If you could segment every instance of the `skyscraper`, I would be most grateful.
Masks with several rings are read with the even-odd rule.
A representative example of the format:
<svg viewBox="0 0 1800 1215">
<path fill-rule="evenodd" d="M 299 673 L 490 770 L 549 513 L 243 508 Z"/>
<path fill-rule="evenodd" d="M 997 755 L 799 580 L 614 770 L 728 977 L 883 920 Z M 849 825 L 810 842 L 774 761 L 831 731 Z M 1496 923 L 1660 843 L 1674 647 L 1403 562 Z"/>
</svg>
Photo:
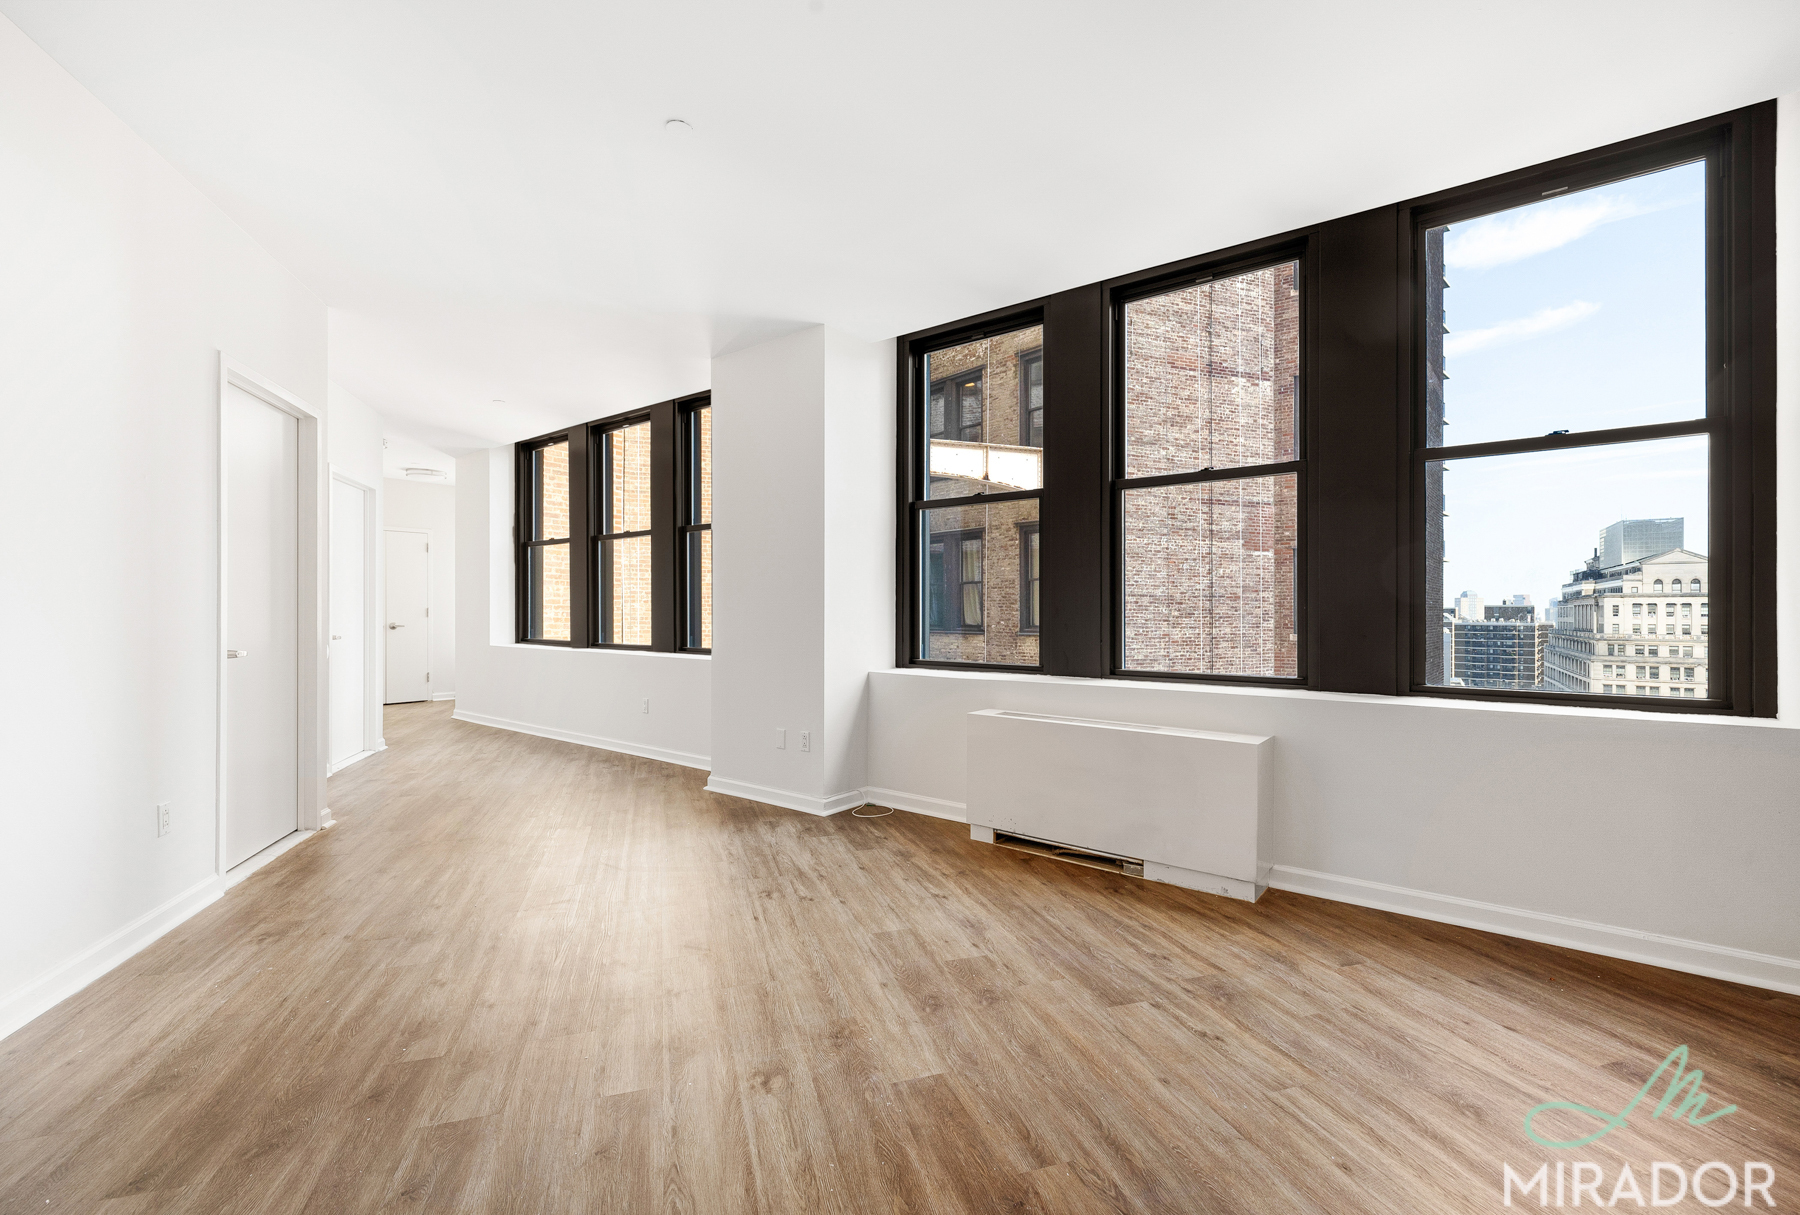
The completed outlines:
<svg viewBox="0 0 1800 1215">
<path fill-rule="evenodd" d="M 1684 547 L 1684 518 L 1673 518 L 1631 519 L 1619 521 L 1600 530 L 1597 554 L 1600 568 L 1609 569 L 1650 556 Z"/>
</svg>

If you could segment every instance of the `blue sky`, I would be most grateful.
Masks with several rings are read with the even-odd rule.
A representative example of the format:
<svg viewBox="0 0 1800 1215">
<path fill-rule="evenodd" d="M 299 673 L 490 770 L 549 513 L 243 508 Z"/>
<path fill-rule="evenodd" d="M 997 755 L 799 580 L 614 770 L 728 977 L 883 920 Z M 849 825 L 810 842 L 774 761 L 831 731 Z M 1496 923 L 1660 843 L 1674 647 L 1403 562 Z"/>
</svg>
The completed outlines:
<svg viewBox="0 0 1800 1215">
<path fill-rule="evenodd" d="M 1704 414 L 1704 164 L 1695 163 L 1453 225 L 1446 233 L 1446 431 L 1448 445 L 1695 418 Z M 1468 589 L 1493 602 L 1523 592 L 1541 607 L 1552 600 L 1571 571 L 1593 552 L 1599 529 L 1621 518 L 1680 516 L 1686 519 L 1686 548 L 1707 552 L 1707 440 L 1695 437 L 1632 445 L 1451 462 L 1445 475 L 1446 601 Z"/>
</svg>

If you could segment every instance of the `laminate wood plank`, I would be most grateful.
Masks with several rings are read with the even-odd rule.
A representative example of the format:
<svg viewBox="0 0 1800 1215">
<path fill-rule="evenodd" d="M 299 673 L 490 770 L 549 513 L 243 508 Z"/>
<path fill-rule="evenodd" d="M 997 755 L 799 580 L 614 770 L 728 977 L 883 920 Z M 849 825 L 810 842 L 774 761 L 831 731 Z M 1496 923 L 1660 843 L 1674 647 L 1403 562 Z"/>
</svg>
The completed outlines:
<svg viewBox="0 0 1800 1215">
<path fill-rule="evenodd" d="M 387 750 L 331 778 L 336 825 L 0 1044 L 0 1211 L 217 1212 L 230 1215 L 438 1211 L 485 1215 L 609 1212 L 1245 1212 L 1493 1211 L 1501 1167 L 1545 1158 L 1521 1133 L 1525 1109 L 1553 1098 L 1622 1104 L 1673 1045 L 1688 1045 L 1711 1093 L 1740 1111 L 1702 1128 L 1641 1117 L 1580 1154 L 1608 1169 L 1658 1159 L 1768 1160 L 1785 1203 L 1800 1169 L 1800 999 L 1272 890 L 1255 906 L 972 843 L 962 825 L 909 815 L 817 818 L 705 792 L 702 772 L 452 721 L 446 704 L 390 707 Z"/>
</svg>

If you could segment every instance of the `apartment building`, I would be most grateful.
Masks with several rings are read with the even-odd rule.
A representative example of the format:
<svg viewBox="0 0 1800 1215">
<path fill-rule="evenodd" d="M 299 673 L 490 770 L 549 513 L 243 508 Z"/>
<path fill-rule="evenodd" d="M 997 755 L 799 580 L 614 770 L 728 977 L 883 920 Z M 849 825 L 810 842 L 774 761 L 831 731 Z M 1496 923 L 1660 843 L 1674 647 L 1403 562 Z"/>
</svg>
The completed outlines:
<svg viewBox="0 0 1800 1215">
<path fill-rule="evenodd" d="M 1706 556 L 1686 549 L 1676 548 L 1607 567 L 1593 558 L 1562 591 L 1556 628 L 1549 641 L 1545 678 L 1555 686 L 1569 691 L 1621 695 L 1707 699 L 1709 600 Z"/>
</svg>

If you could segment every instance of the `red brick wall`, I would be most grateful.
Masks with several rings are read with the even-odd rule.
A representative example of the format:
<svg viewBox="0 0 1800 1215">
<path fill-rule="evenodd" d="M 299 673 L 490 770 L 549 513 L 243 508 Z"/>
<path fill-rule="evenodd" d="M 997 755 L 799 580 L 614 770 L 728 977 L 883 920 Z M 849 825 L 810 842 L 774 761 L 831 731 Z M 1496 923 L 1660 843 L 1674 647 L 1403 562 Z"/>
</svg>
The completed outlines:
<svg viewBox="0 0 1800 1215">
<path fill-rule="evenodd" d="M 1297 478 L 1289 475 L 1131 491 L 1125 502 L 1125 658 L 1127 669 L 1278 676 L 1297 674 L 1296 598 Z M 1127 475 L 1139 476 L 1280 462 L 1294 458 L 1299 315 L 1296 266 L 1287 264 L 1134 302 L 1127 307 L 1126 395 Z"/>
</svg>

